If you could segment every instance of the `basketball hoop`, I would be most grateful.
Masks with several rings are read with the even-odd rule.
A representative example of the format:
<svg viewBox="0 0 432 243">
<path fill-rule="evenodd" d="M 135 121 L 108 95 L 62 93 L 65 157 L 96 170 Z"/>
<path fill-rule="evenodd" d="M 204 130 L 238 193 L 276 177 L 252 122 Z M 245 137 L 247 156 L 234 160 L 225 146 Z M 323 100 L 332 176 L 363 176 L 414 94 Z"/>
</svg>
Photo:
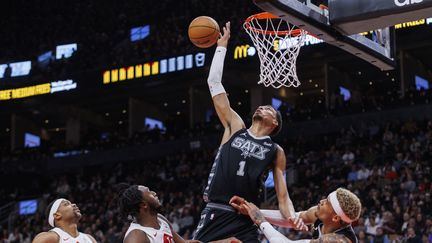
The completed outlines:
<svg viewBox="0 0 432 243">
<path fill-rule="evenodd" d="M 260 61 L 260 77 L 259 84 L 264 84 L 265 87 L 271 86 L 275 88 L 286 87 L 297 87 L 301 84 L 297 77 L 296 68 L 296 61 L 300 51 L 300 48 L 303 44 L 308 34 L 307 32 L 268 12 L 258 13 L 247 18 L 243 26 L 251 38 L 258 53 Z"/>
</svg>

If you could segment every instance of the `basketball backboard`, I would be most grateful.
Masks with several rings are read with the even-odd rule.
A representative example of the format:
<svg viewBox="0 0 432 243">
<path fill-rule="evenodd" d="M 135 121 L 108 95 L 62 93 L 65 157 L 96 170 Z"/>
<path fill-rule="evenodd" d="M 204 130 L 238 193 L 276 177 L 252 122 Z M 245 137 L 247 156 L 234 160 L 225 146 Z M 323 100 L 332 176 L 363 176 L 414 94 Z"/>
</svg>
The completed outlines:
<svg viewBox="0 0 432 243">
<path fill-rule="evenodd" d="M 361 32 L 383 28 L 406 22 L 413 21 L 424 18 L 432 17 L 432 0 L 389 0 L 385 1 L 367 0 L 329 0 L 330 18 L 331 25 L 346 35 L 355 34 Z"/>
<path fill-rule="evenodd" d="M 432 5 L 432 0 L 393 0 L 388 2 L 394 2 L 394 6 L 386 4 L 379 4 L 374 0 L 330 0 L 328 8 L 323 8 L 312 3 L 311 0 L 254 0 L 255 4 L 265 11 L 272 13 L 305 30 L 330 44 L 340 48 L 367 61 L 373 65 L 383 70 L 389 70 L 394 69 L 395 65 L 394 56 L 394 28 L 390 26 L 406 21 L 416 20 L 420 18 L 430 17 L 427 12 L 431 13 Z M 371 36 L 366 36 L 358 33 L 373 31 Z M 396 17 L 400 15 L 401 18 Z"/>
</svg>

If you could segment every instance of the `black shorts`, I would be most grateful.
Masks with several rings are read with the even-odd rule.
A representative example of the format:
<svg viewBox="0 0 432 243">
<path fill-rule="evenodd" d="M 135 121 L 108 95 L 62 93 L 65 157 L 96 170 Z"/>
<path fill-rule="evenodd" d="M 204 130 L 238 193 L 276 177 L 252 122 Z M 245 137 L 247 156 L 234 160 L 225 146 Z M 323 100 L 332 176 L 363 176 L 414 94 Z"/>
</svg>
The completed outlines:
<svg viewBox="0 0 432 243">
<path fill-rule="evenodd" d="M 243 242 L 250 243 L 259 243 L 258 236 L 258 228 L 251 220 L 248 216 L 240 215 L 230 206 L 221 204 L 209 203 L 204 209 L 201 214 L 201 218 L 196 230 L 195 230 L 193 239 L 206 242 L 225 239 L 231 237 L 235 237 Z"/>
</svg>

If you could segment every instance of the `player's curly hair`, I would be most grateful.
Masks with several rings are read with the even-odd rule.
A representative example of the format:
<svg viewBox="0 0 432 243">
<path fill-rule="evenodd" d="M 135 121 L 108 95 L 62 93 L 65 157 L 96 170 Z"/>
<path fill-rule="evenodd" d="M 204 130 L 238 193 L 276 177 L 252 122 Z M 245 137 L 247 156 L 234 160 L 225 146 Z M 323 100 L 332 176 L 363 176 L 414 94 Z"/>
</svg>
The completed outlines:
<svg viewBox="0 0 432 243">
<path fill-rule="evenodd" d="M 336 191 L 336 195 L 340 205 L 343 211 L 351 220 L 356 221 L 360 217 L 362 206 L 360 199 L 355 194 L 348 190 L 343 188 L 338 188 Z"/>
<path fill-rule="evenodd" d="M 140 205 L 143 201 L 142 192 L 138 189 L 138 185 L 129 185 L 125 183 L 122 183 L 115 186 L 118 192 L 117 198 L 115 199 L 121 216 L 124 220 L 132 221 L 137 218 L 140 209 Z"/>
</svg>

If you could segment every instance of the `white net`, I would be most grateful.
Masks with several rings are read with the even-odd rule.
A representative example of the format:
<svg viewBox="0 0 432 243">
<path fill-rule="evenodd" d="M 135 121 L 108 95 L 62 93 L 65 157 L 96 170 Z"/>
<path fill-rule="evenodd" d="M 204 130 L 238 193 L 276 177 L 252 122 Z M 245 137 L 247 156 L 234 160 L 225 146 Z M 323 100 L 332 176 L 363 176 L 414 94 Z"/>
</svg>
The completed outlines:
<svg viewBox="0 0 432 243">
<path fill-rule="evenodd" d="M 260 79 L 258 83 L 267 87 L 271 86 L 275 88 L 286 87 L 297 87 L 301 84 L 297 77 L 296 66 L 296 61 L 300 51 L 300 48 L 304 43 L 307 32 L 302 30 L 282 19 L 269 17 L 269 13 L 263 18 L 258 15 L 250 16 L 243 26 L 251 38 L 258 53 L 260 61 Z"/>
</svg>

